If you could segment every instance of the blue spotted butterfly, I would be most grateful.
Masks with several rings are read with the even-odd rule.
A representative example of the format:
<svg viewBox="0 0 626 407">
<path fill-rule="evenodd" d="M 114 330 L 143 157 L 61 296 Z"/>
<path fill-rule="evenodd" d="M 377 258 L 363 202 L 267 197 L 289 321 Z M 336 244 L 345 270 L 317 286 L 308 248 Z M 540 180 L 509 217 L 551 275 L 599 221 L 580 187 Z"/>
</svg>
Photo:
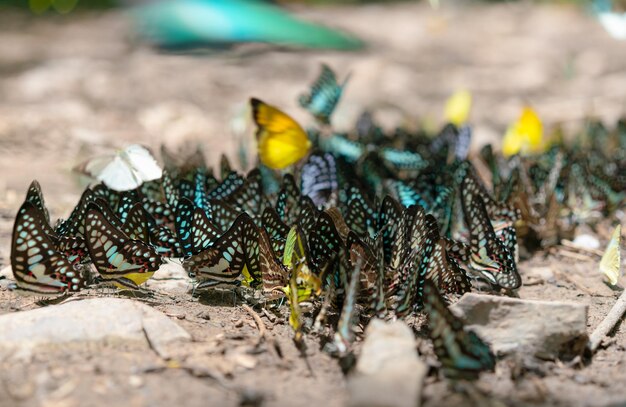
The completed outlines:
<svg viewBox="0 0 626 407">
<path fill-rule="evenodd" d="M 330 117 L 334 111 L 337 104 L 349 79 L 349 74 L 341 85 L 338 82 L 335 73 L 326 64 L 322 64 L 322 71 L 317 79 L 311 87 L 310 93 L 301 95 L 299 99 L 300 105 L 305 108 L 322 124 L 330 124 Z"/>
<path fill-rule="evenodd" d="M 63 253 L 56 250 L 52 240 L 45 232 L 43 225 L 46 220 L 42 212 L 30 202 L 26 201 L 20 208 L 16 217 L 12 236 L 11 257 L 11 264 L 16 284 L 9 287 L 20 293 L 30 294 L 40 296 L 58 296 L 70 292 L 78 291 L 84 287 L 84 280 L 78 269 L 73 266 Z"/>
</svg>

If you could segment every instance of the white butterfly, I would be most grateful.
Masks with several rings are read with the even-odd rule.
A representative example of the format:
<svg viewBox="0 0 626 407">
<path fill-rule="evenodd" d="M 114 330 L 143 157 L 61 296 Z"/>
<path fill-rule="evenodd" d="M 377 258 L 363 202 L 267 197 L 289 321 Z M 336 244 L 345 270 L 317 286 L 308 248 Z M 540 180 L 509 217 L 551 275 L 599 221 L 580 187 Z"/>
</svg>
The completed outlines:
<svg viewBox="0 0 626 407">
<path fill-rule="evenodd" d="M 113 154 L 97 157 L 89 160 L 74 168 L 75 170 L 97 179 L 104 183 L 108 188 L 118 191 L 125 191 L 134 189 L 138 187 L 144 182 L 162 178 L 162 170 L 149 150 L 143 146 L 134 144 L 127 147 Z"/>
<path fill-rule="evenodd" d="M 602 12 L 598 14 L 598 18 L 600 22 L 607 32 L 614 38 L 621 40 L 626 40 L 626 13 L 621 14 L 613 12 Z"/>
</svg>

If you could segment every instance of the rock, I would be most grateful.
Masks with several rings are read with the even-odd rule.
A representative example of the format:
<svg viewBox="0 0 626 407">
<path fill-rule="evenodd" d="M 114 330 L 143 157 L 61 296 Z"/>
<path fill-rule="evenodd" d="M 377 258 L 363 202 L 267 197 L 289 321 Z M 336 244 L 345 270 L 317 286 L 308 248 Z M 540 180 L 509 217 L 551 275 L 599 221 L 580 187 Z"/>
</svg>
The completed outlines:
<svg viewBox="0 0 626 407">
<path fill-rule="evenodd" d="M 146 288 L 165 292 L 183 294 L 188 292 L 193 286 L 192 282 L 187 273 L 179 262 L 169 260 L 171 261 L 165 261 L 152 277 L 146 283 Z"/>
<path fill-rule="evenodd" d="M 426 365 L 419 359 L 415 344 L 415 339 L 411 330 L 405 323 L 398 321 L 387 323 L 376 319 L 371 321 L 367 328 L 361 354 L 356 365 L 355 372 L 348 378 L 349 406 L 404 407 L 413 407 L 419 405 L 421 397 L 422 384 L 427 371 Z"/>
<path fill-rule="evenodd" d="M 474 331 L 491 345 L 493 351 L 500 356 L 516 353 L 523 356 L 528 355 L 541 359 L 572 358 L 582 352 L 587 341 L 586 327 L 587 323 L 587 305 L 555 301 L 538 301 L 467 293 L 450 310 L 465 320 L 467 328 Z"/>
<path fill-rule="evenodd" d="M 162 313 L 144 304 L 126 299 L 104 298 L 95 298 L 64 303 L 33 310 L 0 315 L 0 360 L 7 356 L 28 359 L 34 351 L 44 351 L 48 348 L 56 348 L 98 342 L 109 345 L 123 344 L 124 346 L 137 345 L 154 349 L 161 357 L 167 357 L 167 345 L 190 341 L 191 337 L 186 331 Z"/>
</svg>

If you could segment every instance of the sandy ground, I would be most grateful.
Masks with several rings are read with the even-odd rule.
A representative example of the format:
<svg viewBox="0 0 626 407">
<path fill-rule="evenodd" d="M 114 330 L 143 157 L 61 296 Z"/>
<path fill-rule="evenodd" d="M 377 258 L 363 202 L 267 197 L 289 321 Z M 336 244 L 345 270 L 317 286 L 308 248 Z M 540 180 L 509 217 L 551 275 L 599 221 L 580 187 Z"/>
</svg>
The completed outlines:
<svg viewBox="0 0 626 407">
<path fill-rule="evenodd" d="M 159 53 L 137 42 L 122 12 L 40 19 L 12 13 L 0 14 L 0 253 L 6 266 L 13 216 L 31 179 L 39 179 L 53 215 L 64 216 L 77 199 L 80 187 L 69 169 L 89 156 L 134 141 L 157 148 L 160 144 L 177 145 L 188 139 L 201 142 L 212 165 L 223 151 L 234 158 L 236 146 L 231 135 L 231 121 L 245 109 L 247 99 L 253 95 L 278 105 L 305 122 L 307 118 L 296 106 L 296 97 L 314 78 L 322 61 L 331 64 L 341 76 L 352 73 L 350 84 L 337 114 L 337 126 L 347 128 L 363 108 L 377 109 L 379 119 L 389 125 L 440 121 L 443 101 L 455 89 L 465 87 L 473 91 L 475 103 L 472 117 L 478 141 L 497 140 L 508 122 L 514 119 L 525 102 L 534 105 L 549 126 L 561 122 L 574 129 L 587 114 L 613 122 L 624 112 L 626 83 L 626 42 L 613 41 L 592 18 L 575 8 L 546 6 L 534 7 L 523 4 L 462 7 L 435 12 L 423 5 L 373 6 L 302 11 L 303 16 L 351 31 L 371 43 L 366 51 L 346 54 L 334 52 L 291 52 L 252 45 L 225 52 L 209 52 L 191 57 Z M 273 323 L 264 318 L 271 340 L 260 350 L 251 350 L 257 334 L 252 318 L 227 295 L 217 294 L 198 300 L 182 294 L 151 305 L 167 313 L 192 334 L 195 340 L 184 353 L 186 362 L 214 372 L 206 377 L 168 366 L 151 351 L 104 347 L 87 351 L 66 349 L 22 366 L 0 364 L 0 406 L 154 405 L 236 405 L 263 399 L 266 405 L 344 405 L 346 398 L 345 380 L 336 361 L 320 351 L 318 338 L 308 338 L 310 370 L 293 345 L 289 328 L 281 319 Z M 558 362 L 546 362 L 535 372 L 514 382 L 510 378 L 510 365 L 502 362 L 495 373 L 484 375 L 478 385 L 496 399 L 511 405 L 618 405 L 626 402 L 626 331 L 618 327 L 607 349 L 601 349 L 590 364 L 571 366 Z M 539 254 L 519 266 L 526 281 L 538 281 L 535 277 L 546 266 L 557 278 L 521 288 L 520 298 L 580 301 L 589 305 L 589 331 L 597 325 L 620 294 L 604 285 L 596 273 L 597 257 L 585 262 Z M 429 376 L 425 390 L 425 405 L 462 405 L 468 401 L 451 393 L 445 381 Z M 27 301 L 0 290 L 0 314 L 34 306 Z M 418 337 L 418 348 L 429 354 L 428 342 Z M 232 357 L 232 352 L 253 356 L 248 358 Z M 608 237 L 602 230 L 599 237 L 604 245 Z"/>
</svg>

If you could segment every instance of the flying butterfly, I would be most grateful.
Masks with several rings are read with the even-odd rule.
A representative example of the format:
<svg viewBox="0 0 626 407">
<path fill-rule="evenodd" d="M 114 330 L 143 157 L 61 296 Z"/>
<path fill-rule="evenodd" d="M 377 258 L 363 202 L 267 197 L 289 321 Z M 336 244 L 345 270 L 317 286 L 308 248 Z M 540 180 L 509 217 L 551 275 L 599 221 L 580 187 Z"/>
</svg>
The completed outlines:
<svg viewBox="0 0 626 407">
<path fill-rule="evenodd" d="M 92 202 L 87 209 L 85 221 L 85 237 L 90 257 L 98 272 L 105 281 L 109 281 L 121 289 L 136 289 L 153 275 L 162 263 L 161 257 L 149 244 L 136 240 L 130 239 L 127 235 L 112 224 L 103 213 L 101 208 Z"/>
<path fill-rule="evenodd" d="M 27 200 L 20 208 L 16 217 L 12 236 L 11 257 L 11 266 L 17 284 L 9 287 L 22 293 L 40 296 L 58 296 L 68 292 L 79 291 L 84 285 L 84 280 L 80 273 L 63 254 L 56 250 L 51 239 L 45 232 L 42 223 L 46 221 L 43 215 L 37 207 Z"/>
<path fill-rule="evenodd" d="M 142 185 L 143 182 L 155 180 L 161 178 L 162 174 L 162 170 L 148 149 L 140 145 L 133 144 L 113 154 L 105 155 L 91 159 L 77 166 L 74 170 L 101 181 L 108 187 L 116 191 L 123 191 L 135 189 Z"/>
<path fill-rule="evenodd" d="M 250 101 L 252 108 L 254 120 L 258 128 L 257 133 L 258 151 L 261 162 L 268 167 L 274 169 L 282 169 L 294 164 L 304 157 L 309 151 L 311 147 L 311 143 L 305 132 L 302 128 L 296 121 L 286 114 L 278 109 L 263 102 L 253 97 Z"/>
<path fill-rule="evenodd" d="M 611 238 L 601 259 L 599 267 L 600 271 L 605 275 L 612 286 L 616 285 L 621 274 L 620 268 L 621 268 L 620 250 L 621 232 L 621 226 L 619 223 L 615 228 L 611 236 Z"/>
<path fill-rule="evenodd" d="M 343 90 L 349 79 L 349 74 L 340 86 L 338 82 L 335 73 L 326 64 L 322 64 L 322 70 L 319 76 L 311 87 L 310 93 L 299 96 L 299 102 L 302 107 L 307 109 L 320 123 L 329 125 L 331 116 L 342 94 Z"/>
<path fill-rule="evenodd" d="M 424 285 L 424 308 L 428 316 L 429 335 L 432 341 L 436 355 L 443 367 L 442 371 L 447 378 L 472 380 L 477 379 L 481 371 L 493 371 L 495 367 L 495 357 L 487 344 L 472 331 L 465 331 L 463 322 L 449 311 L 445 302 L 434 284 L 430 281 L 426 281 Z"/>
</svg>

